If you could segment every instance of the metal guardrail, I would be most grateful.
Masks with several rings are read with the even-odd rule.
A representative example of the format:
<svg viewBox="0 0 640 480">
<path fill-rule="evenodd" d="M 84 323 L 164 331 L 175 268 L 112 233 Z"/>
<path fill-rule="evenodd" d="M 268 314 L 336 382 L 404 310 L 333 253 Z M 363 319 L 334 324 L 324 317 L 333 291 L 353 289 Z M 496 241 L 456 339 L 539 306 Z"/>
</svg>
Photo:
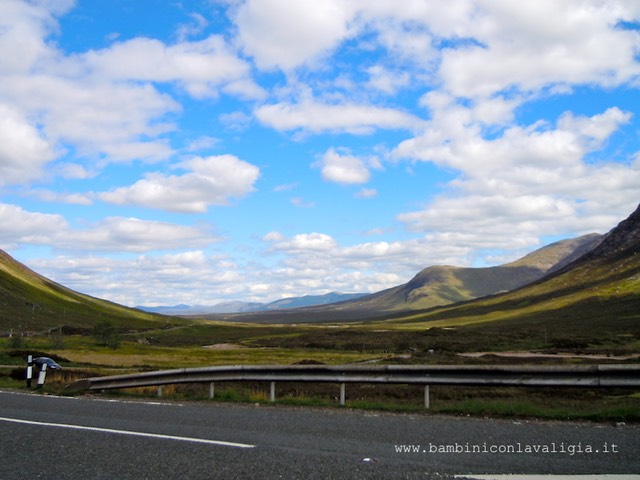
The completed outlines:
<svg viewBox="0 0 640 480">
<path fill-rule="evenodd" d="M 189 383 L 211 383 L 210 397 L 213 397 L 213 382 L 271 381 L 271 401 L 275 401 L 275 382 L 311 382 L 340 384 L 340 405 L 345 403 L 345 383 L 419 384 L 425 386 L 425 408 L 429 405 L 429 385 L 491 386 L 554 387 L 636 387 L 640 387 L 640 365 L 578 365 L 574 366 L 524 365 L 477 366 L 473 365 L 456 366 L 452 365 L 237 365 L 144 372 L 133 374 L 89 378 L 77 381 L 67 388 L 72 391 L 90 391 L 153 386 L 158 386 L 160 396 L 162 385 Z"/>
</svg>

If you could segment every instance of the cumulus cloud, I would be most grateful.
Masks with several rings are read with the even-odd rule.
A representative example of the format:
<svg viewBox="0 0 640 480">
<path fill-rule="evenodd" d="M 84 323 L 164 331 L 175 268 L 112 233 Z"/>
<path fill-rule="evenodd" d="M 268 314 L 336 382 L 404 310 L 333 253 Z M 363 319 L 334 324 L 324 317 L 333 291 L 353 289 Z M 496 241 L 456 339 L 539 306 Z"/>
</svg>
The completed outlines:
<svg viewBox="0 0 640 480">
<path fill-rule="evenodd" d="M 629 7 L 623 2 L 558 2 L 546 0 L 524 5 L 506 1 L 478 2 L 473 22 L 467 24 L 467 36 L 476 40 L 466 48 L 449 49 L 444 52 L 440 72 L 447 90 L 460 97 L 487 97 L 510 88 L 526 91 L 536 91 L 548 85 L 598 84 L 605 86 L 619 85 L 640 73 L 637 64 L 632 61 L 637 51 L 636 33 L 612 27 L 629 14 Z"/>
<path fill-rule="evenodd" d="M 212 234 L 208 226 L 200 225 L 196 227 L 172 224 L 167 222 L 144 220 L 136 218 L 118 217 L 108 217 L 84 228 L 73 227 L 62 215 L 48 214 L 28 211 L 16 206 L 0 203 L 0 223 L 4 226 L 0 234 L 0 248 L 11 249 L 19 245 L 49 246 L 54 250 L 67 250 L 77 252 L 145 252 L 204 247 L 220 240 Z"/>
<path fill-rule="evenodd" d="M 26 2 L 18 0 L 6 0 L 0 3 L 0 53 L 0 72 L 7 74 L 19 74 L 27 72 L 40 61 L 50 56 L 50 48 L 43 39 L 55 28 L 55 16 L 63 13 L 73 6 L 75 0 L 61 0 L 54 2 Z"/>
<path fill-rule="evenodd" d="M 14 109 L 0 103 L 0 186 L 4 184 L 24 183 L 29 180 L 40 176 L 42 167 L 55 157 L 52 146 L 32 124 L 28 122 L 26 118 Z"/>
<path fill-rule="evenodd" d="M 238 57 L 228 46 L 221 36 L 213 35 L 204 40 L 195 42 L 183 42 L 172 45 L 167 45 L 155 39 L 139 38 L 116 44 L 106 49 L 86 53 L 80 59 L 90 70 L 92 75 L 102 78 L 110 78 L 116 80 L 130 80 L 154 82 L 175 82 L 183 86 L 188 93 L 197 98 L 217 96 L 219 87 L 242 80 L 248 82 L 249 65 Z M 261 92 L 260 88 L 256 86 L 254 92 Z"/>
<path fill-rule="evenodd" d="M 20 207 L 4 203 L 0 203 L 0 223 L 3 227 L 0 230 L 0 236 L 1 248 L 10 249 L 18 245 L 23 244 L 46 245 L 61 232 L 65 232 L 68 228 L 68 223 L 63 216 L 54 214 L 47 214 L 27 211 Z"/>
<path fill-rule="evenodd" d="M 370 173 L 364 161 L 357 157 L 338 153 L 335 149 L 331 148 L 323 155 L 320 161 L 314 164 L 321 169 L 323 178 L 326 180 L 343 184 L 359 184 L 369 182 Z"/>
<path fill-rule="evenodd" d="M 397 217 L 413 230 L 439 236 L 447 234 L 478 248 L 509 248 L 518 245 L 522 248 L 536 246 L 541 236 L 574 232 L 606 231 L 615 220 L 613 213 L 602 215 L 594 212 L 616 212 L 621 201 L 634 203 L 640 179 L 638 165 L 600 162 L 593 164 L 586 161 L 586 157 L 602 148 L 608 138 L 631 118 L 631 114 L 614 107 L 590 117 L 574 115 L 568 112 L 560 116 L 554 127 L 540 122 L 528 127 L 513 126 L 505 130 L 502 136 L 494 139 L 484 139 L 479 128 L 462 130 L 456 125 L 447 131 L 447 122 L 437 116 L 432 127 L 421 136 L 401 143 L 395 154 L 455 168 L 461 175 L 450 183 L 451 190 L 427 204 L 423 210 L 401 214 Z M 449 111 L 442 116 L 460 115 Z M 509 235 L 505 235 L 505 225 L 509 226 Z"/>
<path fill-rule="evenodd" d="M 28 118 L 34 129 L 36 124 L 52 148 L 57 146 L 92 160 L 99 158 L 101 164 L 134 160 L 157 161 L 169 158 L 174 152 L 165 135 L 177 129 L 175 121 L 183 108 L 169 90 L 161 87 L 167 84 L 176 85 L 195 98 L 215 98 L 223 93 L 246 99 L 263 98 L 266 92 L 251 79 L 250 67 L 220 35 L 211 35 L 200 41 L 186 41 L 181 33 L 177 43 L 170 44 L 151 38 L 135 38 L 114 44 L 102 49 L 66 55 L 46 38 L 58 28 L 57 17 L 73 6 L 74 1 L 43 2 L 29 2 L 10 0 L 0 5 L 0 102 L 19 111 Z M 192 17 L 201 28 L 207 22 L 195 13 Z"/>
<path fill-rule="evenodd" d="M 224 258 L 207 255 L 201 250 L 188 250 L 176 254 L 140 255 L 130 258 L 111 258 L 93 255 L 83 256 L 60 255 L 50 259 L 29 262 L 31 267 L 64 285 L 72 285 L 76 290 L 102 298 L 108 298 L 118 303 L 131 306 L 145 305 L 150 306 L 186 303 L 191 305 L 214 304 L 223 300 L 224 296 L 241 293 L 237 286 L 244 279 L 236 265 Z"/>
<path fill-rule="evenodd" d="M 227 205 L 231 199 L 242 197 L 251 192 L 259 175 L 258 168 L 231 155 L 222 155 L 203 158 L 199 157 L 183 162 L 181 167 L 190 171 L 182 175 L 167 175 L 159 173 L 151 173 L 131 186 L 119 188 L 110 192 L 102 193 L 99 198 L 110 203 L 138 205 L 170 211 L 190 213 L 205 212 L 211 205 Z"/>
<path fill-rule="evenodd" d="M 165 222 L 123 217 L 108 217 L 87 228 L 61 230 L 50 240 L 50 244 L 54 249 L 80 251 L 127 252 L 146 252 L 203 247 L 220 240 L 209 232 L 206 226 L 193 227 L 173 224 Z"/>
<path fill-rule="evenodd" d="M 304 100 L 297 104 L 285 103 L 269 104 L 258 107 L 255 111 L 256 118 L 263 124 L 280 131 L 288 131 L 300 129 L 314 133 L 343 131 L 353 134 L 369 134 L 378 129 L 391 129 L 412 130 L 417 128 L 422 122 L 411 114 L 395 109 L 354 103 L 330 104 L 312 100 Z"/>
<path fill-rule="evenodd" d="M 259 67 L 265 69 L 279 68 L 289 70 L 325 54 L 335 47 L 348 35 L 349 27 L 347 23 L 353 14 L 348 7 L 348 3 L 335 0 L 328 0 L 320 2 L 312 0 L 301 0 L 293 2 L 282 0 L 248 0 L 241 5 L 234 18 L 239 30 L 239 40 L 245 52 L 253 57 Z"/>
</svg>

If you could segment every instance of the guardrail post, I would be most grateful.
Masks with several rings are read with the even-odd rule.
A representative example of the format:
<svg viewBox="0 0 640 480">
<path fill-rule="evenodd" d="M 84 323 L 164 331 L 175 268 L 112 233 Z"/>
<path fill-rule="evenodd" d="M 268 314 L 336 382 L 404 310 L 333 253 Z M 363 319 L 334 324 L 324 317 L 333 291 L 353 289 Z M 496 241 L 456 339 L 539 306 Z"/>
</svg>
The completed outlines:
<svg viewBox="0 0 640 480">
<path fill-rule="evenodd" d="M 33 375 L 33 355 L 29 354 L 27 357 L 26 381 L 26 384 L 27 388 L 31 388 Z"/>
<path fill-rule="evenodd" d="M 270 384 L 270 402 L 275 402 L 275 383 L 273 380 Z"/>
<path fill-rule="evenodd" d="M 424 408 L 428 410 L 430 407 L 430 399 L 429 386 L 428 384 L 424 386 Z"/>
<path fill-rule="evenodd" d="M 215 382 L 210 382 L 209 387 L 209 399 L 213 399 L 215 395 Z"/>
<path fill-rule="evenodd" d="M 43 388 L 46 378 L 47 363 L 42 363 L 41 370 L 40 370 L 37 382 L 37 389 L 39 389 Z"/>
<path fill-rule="evenodd" d="M 162 397 L 163 391 L 163 386 L 161 385 L 159 385 L 157 391 L 157 397 Z"/>
<path fill-rule="evenodd" d="M 345 390 L 345 383 L 341 383 L 340 386 L 340 406 L 345 406 L 346 393 Z"/>
</svg>

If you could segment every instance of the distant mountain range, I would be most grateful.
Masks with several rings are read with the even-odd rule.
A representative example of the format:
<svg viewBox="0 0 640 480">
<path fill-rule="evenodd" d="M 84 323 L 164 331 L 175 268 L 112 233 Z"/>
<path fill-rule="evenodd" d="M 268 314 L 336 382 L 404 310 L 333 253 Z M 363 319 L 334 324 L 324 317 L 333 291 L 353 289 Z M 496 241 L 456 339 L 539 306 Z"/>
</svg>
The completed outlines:
<svg viewBox="0 0 640 480">
<path fill-rule="evenodd" d="M 186 305 L 182 304 L 173 306 L 137 306 L 136 308 L 144 311 L 170 315 L 178 315 L 185 316 L 215 314 L 268 311 L 323 305 L 355 299 L 365 296 L 367 293 L 346 293 L 332 292 L 322 295 L 307 295 L 300 297 L 289 297 L 267 303 L 232 301 L 234 302 L 224 302 L 209 306 L 204 305 L 194 306 Z"/>
</svg>

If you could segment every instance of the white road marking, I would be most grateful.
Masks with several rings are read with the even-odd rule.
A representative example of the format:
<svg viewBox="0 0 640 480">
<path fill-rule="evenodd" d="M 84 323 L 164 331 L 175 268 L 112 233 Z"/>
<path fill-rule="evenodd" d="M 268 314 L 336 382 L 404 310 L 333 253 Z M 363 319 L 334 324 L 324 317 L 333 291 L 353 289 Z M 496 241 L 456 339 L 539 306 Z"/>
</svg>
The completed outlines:
<svg viewBox="0 0 640 480">
<path fill-rule="evenodd" d="M 116 403 L 127 404 L 144 405 L 161 406 L 184 407 L 185 404 L 172 401 L 149 401 L 134 399 L 135 400 L 113 399 L 108 398 L 88 397 L 84 396 L 82 397 L 66 396 L 62 395 L 48 394 L 44 395 L 36 393 L 28 393 L 4 390 L 0 389 L 0 393 L 10 395 L 21 396 L 38 397 L 42 398 L 66 400 L 87 401 L 97 402 Z"/>
<path fill-rule="evenodd" d="M 628 474 L 610 474 L 588 475 L 513 475 L 509 474 L 505 475 L 479 475 L 469 474 L 467 475 L 455 475 L 455 478 L 474 480 L 640 480 L 640 475 Z"/>
<path fill-rule="evenodd" d="M 108 433 L 114 434 L 154 438 L 171 440 L 206 444 L 239 448 L 254 448 L 255 445 L 198 438 L 184 437 L 168 435 L 122 430 L 94 427 L 33 421 L 0 417 L 0 421 L 23 424 L 70 429 Z"/>
</svg>

